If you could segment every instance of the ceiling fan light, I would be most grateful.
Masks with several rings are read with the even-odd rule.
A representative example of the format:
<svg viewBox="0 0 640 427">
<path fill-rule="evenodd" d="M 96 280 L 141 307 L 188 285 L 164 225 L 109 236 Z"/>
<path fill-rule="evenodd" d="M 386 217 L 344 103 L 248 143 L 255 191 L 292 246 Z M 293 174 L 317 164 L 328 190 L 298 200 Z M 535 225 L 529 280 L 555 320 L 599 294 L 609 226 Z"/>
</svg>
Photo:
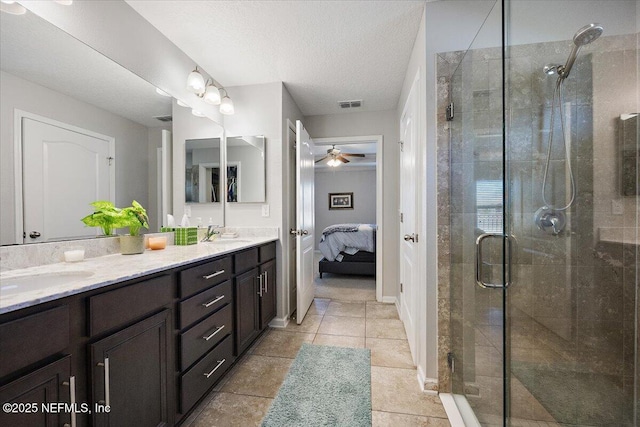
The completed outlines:
<svg viewBox="0 0 640 427">
<path fill-rule="evenodd" d="M 193 93 L 199 94 L 204 92 L 205 88 L 205 82 L 203 77 L 201 73 L 199 72 L 197 66 L 196 69 L 190 73 L 187 79 L 187 90 Z"/>
<path fill-rule="evenodd" d="M 328 161 L 327 165 L 331 167 L 336 167 L 340 165 L 340 163 L 337 159 L 333 158 Z"/>
<path fill-rule="evenodd" d="M 15 15 L 22 15 L 26 13 L 27 9 L 14 1 L 9 2 L 7 1 L 2 1 L 0 4 L 0 11 Z"/>
<path fill-rule="evenodd" d="M 219 90 L 215 85 L 211 84 L 209 84 L 206 88 L 203 98 L 204 101 L 209 104 L 213 105 L 217 105 L 221 104 L 221 98 Z"/>
<path fill-rule="evenodd" d="M 234 106 L 232 100 L 226 95 L 222 98 L 220 106 L 220 113 L 227 115 L 231 115 L 234 114 Z"/>
</svg>

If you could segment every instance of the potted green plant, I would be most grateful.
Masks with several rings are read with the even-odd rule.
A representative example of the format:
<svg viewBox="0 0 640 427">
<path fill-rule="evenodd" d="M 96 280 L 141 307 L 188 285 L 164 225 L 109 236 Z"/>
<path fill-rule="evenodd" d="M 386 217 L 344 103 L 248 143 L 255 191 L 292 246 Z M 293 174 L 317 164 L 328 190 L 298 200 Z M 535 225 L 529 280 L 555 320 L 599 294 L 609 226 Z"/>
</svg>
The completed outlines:
<svg viewBox="0 0 640 427">
<path fill-rule="evenodd" d="M 134 200 L 131 206 L 121 209 L 119 213 L 119 227 L 129 227 L 129 235 L 124 236 L 120 236 L 121 252 L 123 254 L 138 254 L 143 253 L 145 248 L 144 241 L 144 236 L 140 234 L 140 228 L 148 228 L 148 217 L 145 208 L 136 201 Z"/>
<path fill-rule="evenodd" d="M 95 201 L 90 205 L 95 208 L 94 212 L 80 220 L 89 227 L 100 227 L 102 230 L 105 236 L 112 236 L 114 229 L 121 227 L 120 223 L 121 219 L 121 210 L 116 207 L 111 201 Z"/>
</svg>

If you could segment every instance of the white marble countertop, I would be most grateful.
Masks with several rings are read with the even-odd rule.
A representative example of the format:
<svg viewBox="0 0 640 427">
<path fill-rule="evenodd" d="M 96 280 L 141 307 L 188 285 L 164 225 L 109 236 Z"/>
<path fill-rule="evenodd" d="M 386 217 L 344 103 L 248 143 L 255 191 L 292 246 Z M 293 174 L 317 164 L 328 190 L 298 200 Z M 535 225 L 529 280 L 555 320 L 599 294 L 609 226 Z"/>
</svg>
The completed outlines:
<svg viewBox="0 0 640 427">
<path fill-rule="evenodd" d="M 141 255 L 126 255 L 116 254 L 87 259 L 74 263 L 58 263 L 8 271 L 0 275 L 0 314 L 88 291 L 124 281 L 218 256 L 277 240 L 277 237 L 243 237 L 236 239 L 219 239 L 212 243 L 202 243 L 186 246 L 168 246 L 163 250 L 147 250 Z M 56 284 L 56 276 L 65 278 L 65 284 Z M 26 288 L 17 292 L 15 285 Z M 26 283 L 25 279 L 34 283 Z"/>
</svg>

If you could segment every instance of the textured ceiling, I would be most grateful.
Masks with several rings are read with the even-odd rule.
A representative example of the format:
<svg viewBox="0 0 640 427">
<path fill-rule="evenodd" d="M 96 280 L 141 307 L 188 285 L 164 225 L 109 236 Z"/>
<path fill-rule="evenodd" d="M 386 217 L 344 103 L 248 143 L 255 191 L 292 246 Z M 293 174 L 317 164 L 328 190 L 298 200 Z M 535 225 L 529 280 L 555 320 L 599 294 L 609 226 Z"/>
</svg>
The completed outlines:
<svg viewBox="0 0 640 427">
<path fill-rule="evenodd" d="M 224 86 L 234 86 L 283 81 L 304 115 L 331 114 L 352 111 L 376 111 L 396 108 L 405 74 L 425 4 L 424 0 L 368 1 L 213 1 L 127 0 L 132 7 Z M 351 110 L 342 110 L 336 105 L 339 100 L 363 99 L 363 107 Z"/>
<path fill-rule="evenodd" d="M 0 65 L 2 70 L 9 73 L 85 102 L 149 127 L 154 127 L 166 125 L 152 117 L 156 116 L 171 115 L 172 104 L 170 98 L 159 96 L 151 84 L 49 23 L 31 13 L 19 16 L 0 13 Z"/>
</svg>

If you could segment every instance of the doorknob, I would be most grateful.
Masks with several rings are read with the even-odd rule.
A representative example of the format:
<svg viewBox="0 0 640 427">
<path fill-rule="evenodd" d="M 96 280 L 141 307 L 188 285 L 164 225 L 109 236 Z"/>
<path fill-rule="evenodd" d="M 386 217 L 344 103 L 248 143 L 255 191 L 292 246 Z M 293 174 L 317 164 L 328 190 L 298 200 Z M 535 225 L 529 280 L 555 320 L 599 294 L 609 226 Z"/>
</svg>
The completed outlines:
<svg viewBox="0 0 640 427">
<path fill-rule="evenodd" d="M 293 235 L 297 236 L 298 235 L 298 231 L 294 229 L 290 229 L 290 234 Z"/>
<path fill-rule="evenodd" d="M 41 233 L 37 231 L 33 231 L 29 233 L 29 237 L 33 239 L 37 238 L 41 236 Z"/>
<path fill-rule="evenodd" d="M 308 231 L 306 230 L 302 230 L 301 234 L 304 235 L 308 235 Z"/>
<path fill-rule="evenodd" d="M 416 242 L 417 238 L 417 236 L 416 235 L 412 233 L 411 235 L 406 234 L 404 235 L 404 239 L 405 241 L 409 241 Z"/>
<path fill-rule="evenodd" d="M 290 232 L 290 234 L 298 236 L 304 235 L 308 235 L 308 231 L 306 230 L 297 230 L 291 229 Z"/>
</svg>

